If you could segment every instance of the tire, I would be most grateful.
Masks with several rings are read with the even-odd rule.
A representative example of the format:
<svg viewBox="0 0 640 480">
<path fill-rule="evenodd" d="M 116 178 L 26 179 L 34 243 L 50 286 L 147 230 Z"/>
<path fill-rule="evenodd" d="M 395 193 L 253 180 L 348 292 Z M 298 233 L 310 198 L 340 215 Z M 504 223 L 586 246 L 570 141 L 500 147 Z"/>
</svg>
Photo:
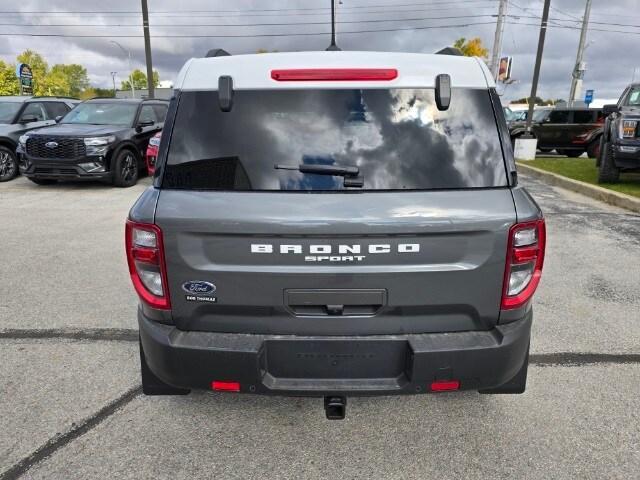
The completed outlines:
<svg viewBox="0 0 640 480">
<path fill-rule="evenodd" d="M 113 177 L 113 184 L 118 187 L 125 188 L 133 186 L 137 183 L 139 172 L 137 156 L 130 150 L 126 149 L 122 149 L 117 155 L 112 165 Z"/>
<path fill-rule="evenodd" d="M 149 396 L 172 395 L 186 395 L 190 393 L 190 390 L 173 387 L 165 383 L 156 376 L 151 370 L 147 364 L 142 345 L 139 339 L 140 362 L 141 366 L 141 377 L 143 393 Z"/>
<path fill-rule="evenodd" d="M 553 149 L 543 148 L 539 148 L 539 151 L 542 153 L 548 153 L 552 152 Z"/>
<path fill-rule="evenodd" d="M 605 144 L 604 140 L 604 136 L 600 136 L 599 141 L 600 143 L 598 151 L 598 155 L 594 158 L 596 158 L 596 167 L 600 167 L 602 157 L 602 153 L 604 150 L 604 144 Z"/>
<path fill-rule="evenodd" d="M 5 182 L 11 180 L 17 176 L 19 172 L 17 160 L 15 153 L 11 149 L 4 146 L 0 146 L 0 182 Z"/>
<path fill-rule="evenodd" d="M 612 144 L 609 142 L 605 142 L 602 149 L 600 163 L 598 173 L 598 183 L 619 183 L 620 170 L 615 165 L 615 153 Z"/>
<path fill-rule="evenodd" d="M 599 156 L 601 145 L 601 137 L 598 137 L 590 143 L 587 149 L 587 153 L 588 157 L 597 159 Z"/>
<path fill-rule="evenodd" d="M 526 388 L 527 375 L 529 362 L 529 347 L 528 345 L 524 363 L 520 369 L 513 378 L 504 384 L 494 388 L 479 390 L 479 394 L 521 394 L 525 392 Z"/>
<path fill-rule="evenodd" d="M 57 183 L 57 180 L 53 179 L 48 179 L 33 177 L 29 177 L 29 180 L 34 183 L 38 185 L 51 185 Z"/>
</svg>

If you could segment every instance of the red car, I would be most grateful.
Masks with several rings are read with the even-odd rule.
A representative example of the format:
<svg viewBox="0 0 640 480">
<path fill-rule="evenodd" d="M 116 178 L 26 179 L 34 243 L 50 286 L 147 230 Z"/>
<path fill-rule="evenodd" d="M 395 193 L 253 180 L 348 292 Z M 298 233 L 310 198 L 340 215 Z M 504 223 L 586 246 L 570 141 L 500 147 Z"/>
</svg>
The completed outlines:
<svg viewBox="0 0 640 480">
<path fill-rule="evenodd" d="M 153 176 L 155 171 L 155 165 L 158 153 L 159 146 L 161 137 L 161 132 L 158 132 L 150 139 L 148 145 L 146 153 L 146 161 L 148 173 L 149 176 Z"/>
</svg>

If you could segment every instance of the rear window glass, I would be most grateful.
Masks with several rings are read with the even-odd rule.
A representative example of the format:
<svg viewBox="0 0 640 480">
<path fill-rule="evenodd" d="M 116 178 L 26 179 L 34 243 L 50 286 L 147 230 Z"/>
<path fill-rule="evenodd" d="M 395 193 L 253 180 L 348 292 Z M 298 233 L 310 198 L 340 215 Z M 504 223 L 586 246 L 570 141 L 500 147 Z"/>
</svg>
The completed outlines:
<svg viewBox="0 0 640 480">
<path fill-rule="evenodd" d="M 220 111 L 217 92 L 183 92 L 180 97 L 163 180 L 163 187 L 179 189 L 278 191 L 407 190 L 478 188 L 506 186 L 507 182 L 497 126 L 487 90 L 453 89 L 451 107 L 445 112 L 437 111 L 433 89 L 342 89 L 338 90 L 300 90 L 236 91 L 231 112 Z M 310 164 L 314 170 L 325 167 L 334 170 L 323 174 L 308 171 Z"/>
<path fill-rule="evenodd" d="M 592 111 L 574 111 L 573 116 L 574 114 L 574 119 L 573 123 L 593 123 L 594 119 L 594 112 Z"/>
</svg>

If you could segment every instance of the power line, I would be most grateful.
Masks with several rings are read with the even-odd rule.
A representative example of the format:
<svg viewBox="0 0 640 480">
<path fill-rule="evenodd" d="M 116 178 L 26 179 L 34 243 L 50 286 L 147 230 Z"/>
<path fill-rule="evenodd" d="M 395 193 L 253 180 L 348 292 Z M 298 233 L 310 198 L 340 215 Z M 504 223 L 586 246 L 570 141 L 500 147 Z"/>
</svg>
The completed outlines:
<svg viewBox="0 0 640 480">
<path fill-rule="evenodd" d="M 315 21 L 311 22 L 258 23 L 250 23 L 236 24 L 230 23 L 204 24 L 200 23 L 168 24 L 152 24 L 153 27 L 229 27 L 245 27 L 268 26 L 318 25 L 326 25 L 327 21 Z M 495 14 L 476 14 L 474 15 L 461 15 L 451 16 L 429 17 L 400 18 L 390 19 L 377 19 L 345 21 L 336 21 L 337 24 L 385 23 L 386 22 L 411 21 L 442 20 L 485 17 L 495 17 Z M 31 27 L 132 27 L 139 28 L 140 24 L 37 24 L 28 24 L 0 23 L 0 26 Z"/>
<path fill-rule="evenodd" d="M 48 17 L 58 19 L 66 17 L 74 17 L 102 15 L 111 19 L 115 18 L 140 17 L 140 12 L 132 12 L 128 13 L 111 15 L 115 12 L 74 13 L 64 12 L 60 15 L 46 14 L 42 14 L 38 12 L 32 12 L 24 14 L 5 12 L 4 16 L 15 16 L 24 17 L 36 15 L 39 19 Z M 274 13 L 258 14 L 240 13 L 236 14 L 204 13 L 197 13 L 197 17 L 216 18 L 226 18 L 239 16 L 243 17 L 276 17 L 291 16 L 295 17 L 302 16 L 326 16 L 327 12 L 311 13 Z M 401 9 L 385 9 L 374 11 L 345 11 L 339 10 L 340 16 L 351 15 L 374 15 L 387 14 L 391 12 L 408 12 L 406 13 L 460 10 L 460 5 L 451 7 L 443 7 L 423 9 L 418 9 L 412 8 L 407 10 Z M 188 11 L 177 11 L 179 12 L 150 13 L 149 15 L 161 18 L 168 17 L 174 18 L 179 17 L 191 17 L 195 14 Z M 474 5 L 473 8 L 478 9 L 494 9 L 494 4 L 496 0 L 471 0 L 472 3 L 489 3 L 493 5 L 484 6 Z"/>
<path fill-rule="evenodd" d="M 251 38 L 274 37 L 313 36 L 324 36 L 329 35 L 329 32 L 292 32 L 290 33 L 278 33 L 227 35 L 222 34 L 216 35 L 152 35 L 152 38 Z M 381 33 L 386 32 L 408 31 L 450 28 L 464 28 L 473 26 L 488 25 L 495 25 L 495 22 L 481 22 L 433 26 L 415 26 L 403 28 L 370 29 L 366 30 L 341 31 L 340 34 Z M 0 36 L 19 36 L 53 38 L 142 38 L 142 35 L 124 35 L 120 34 L 114 35 L 52 34 L 22 33 L 13 33 L 0 32 Z M 604 29 L 590 29 L 590 31 L 635 35 L 640 35 L 640 31 L 636 32 Z M 506 23 L 511 25 L 539 27 L 538 24 L 525 23 L 508 21 Z M 580 30 L 580 27 L 564 26 L 558 24 L 557 28 L 561 28 L 575 30 Z"/>
<path fill-rule="evenodd" d="M 312 36 L 326 36 L 331 32 L 292 32 L 290 33 L 278 33 L 226 35 L 152 35 L 152 38 L 250 38 L 273 37 Z M 406 31 L 449 28 L 460 28 L 479 25 L 492 25 L 496 22 L 481 22 L 449 25 L 429 26 L 421 26 L 401 28 L 363 30 L 349 31 L 340 31 L 340 35 L 347 34 L 373 33 L 382 32 Z M 100 35 L 68 34 L 47 34 L 25 33 L 10 33 L 0 32 L 0 36 L 19 36 L 36 37 L 83 38 L 142 38 L 142 35 Z"/>
<path fill-rule="evenodd" d="M 237 13 L 241 14 L 249 12 L 269 12 L 292 11 L 329 11 L 330 7 L 305 7 L 301 8 L 254 9 L 246 9 L 224 10 L 218 9 L 196 10 L 170 10 L 150 12 L 150 15 L 161 13 L 167 13 L 172 14 L 177 12 L 188 13 L 205 13 L 209 12 L 228 13 Z M 24 11 L 17 10 L 13 11 L 0 11 L 0 14 L 68 14 L 72 15 L 81 14 L 86 14 L 133 13 L 140 14 L 139 10 L 126 10 L 116 11 L 112 10 L 104 11 L 93 10 L 89 11 L 63 11 L 59 10 L 43 11 Z M 390 8 L 420 6 L 425 7 L 425 2 L 401 4 L 394 3 L 390 4 L 347 6 L 340 7 L 340 11 L 373 8 Z M 485 3 L 498 1 L 496 0 L 456 0 L 448 1 L 429 2 L 427 5 L 454 4 Z"/>
<path fill-rule="evenodd" d="M 153 28 L 172 27 L 170 28 L 183 27 L 242 27 L 275 26 L 318 25 L 326 25 L 327 21 L 311 21 L 313 22 L 249 23 L 245 24 L 231 23 L 191 23 L 153 24 Z M 344 24 L 379 23 L 405 21 L 420 21 L 443 20 L 485 17 L 496 17 L 495 13 L 490 14 L 462 15 L 451 16 L 378 19 L 345 21 L 338 21 L 335 23 Z M 139 28 L 140 24 L 121 24 L 117 23 L 101 24 L 29 24 L 7 23 L 0 23 L 0 26 L 20 27 L 104 27 Z M 636 28 L 640 28 L 640 24 L 629 24 L 610 22 L 604 22 L 590 21 L 590 24 L 609 26 Z M 504 16 L 515 19 L 538 19 L 541 17 L 534 15 L 518 15 L 510 14 Z M 550 18 L 549 21 L 578 23 L 578 20 L 573 20 L 557 18 Z M 567 25 L 558 24 L 557 26 L 561 28 L 568 28 Z"/>
</svg>

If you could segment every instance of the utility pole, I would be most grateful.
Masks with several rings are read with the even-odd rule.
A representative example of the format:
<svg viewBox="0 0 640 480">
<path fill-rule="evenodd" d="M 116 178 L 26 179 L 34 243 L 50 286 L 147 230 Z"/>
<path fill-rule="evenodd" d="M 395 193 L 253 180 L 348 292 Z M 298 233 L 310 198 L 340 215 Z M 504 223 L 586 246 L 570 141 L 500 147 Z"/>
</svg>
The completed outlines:
<svg viewBox="0 0 640 480">
<path fill-rule="evenodd" d="M 142 4 L 143 28 L 145 48 L 146 67 L 147 73 L 148 95 L 149 98 L 154 98 L 154 85 L 152 61 L 150 41 L 148 11 L 147 0 L 141 0 Z"/>
<path fill-rule="evenodd" d="M 497 80 L 499 71 L 500 57 L 502 49 L 502 38 L 504 27 L 504 19 L 506 14 L 507 4 L 507 0 L 500 0 L 496 29 L 491 60 L 490 70 L 495 80 Z"/>
<path fill-rule="evenodd" d="M 572 79 L 569 97 L 569 106 L 572 106 L 581 92 L 582 79 L 584 75 L 585 67 L 583 62 L 583 58 L 586 42 L 591 6 L 591 0 L 586 0 L 585 12 L 584 14 L 579 43 L 575 66 L 572 75 Z"/>
<path fill-rule="evenodd" d="M 542 17 L 535 65 L 529 104 L 528 114 L 526 121 L 526 134 L 530 137 L 532 120 L 534 108 L 534 100 L 537 95 L 537 89 L 544 45 L 548 21 L 550 4 L 550 0 L 544 0 L 544 4 Z"/>
</svg>

